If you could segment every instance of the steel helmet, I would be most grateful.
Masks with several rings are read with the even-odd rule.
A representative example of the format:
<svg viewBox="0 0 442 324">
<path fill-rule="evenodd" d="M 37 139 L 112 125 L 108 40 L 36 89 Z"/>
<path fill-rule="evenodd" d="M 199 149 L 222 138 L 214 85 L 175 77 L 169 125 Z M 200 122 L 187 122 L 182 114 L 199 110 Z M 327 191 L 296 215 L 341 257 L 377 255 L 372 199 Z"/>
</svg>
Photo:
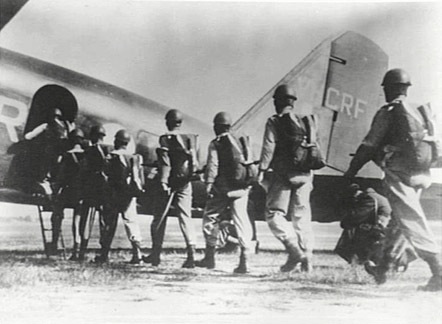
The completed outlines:
<svg viewBox="0 0 442 324">
<path fill-rule="evenodd" d="M 275 99 L 281 99 L 290 98 L 296 100 L 297 100 L 297 98 L 295 90 L 293 88 L 286 84 L 280 84 L 275 90 L 273 97 Z"/>
<path fill-rule="evenodd" d="M 120 129 L 115 135 L 115 139 L 123 143 L 129 144 L 131 137 L 129 133 L 124 129 Z"/>
<path fill-rule="evenodd" d="M 399 69 L 392 69 L 387 72 L 386 73 L 384 77 L 381 85 L 383 86 L 395 84 L 403 84 L 411 87 L 411 83 L 410 78 L 407 72 L 402 69 L 397 68 Z"/>
<path fill-rule="evenodd" d="M 56 119 L 56 118 L 61 119 L 63 118 L 63 113 L 61 109 L 59 108 L 54 108 L 51 113 L 51 118 Z"/>
<path fill-rule="evenodd" d="M 214 118 L 213 123 L 217 125 L 231 125 L 232 123 L 232 119 L 229 113 L 225 112 L 220 112 L 216 114 Z"/>
<path fill-rule="evenodd" d="M 77 128 L 73 130 L 69 133 L 69 138 L 78 138 L 83 139 L 84 137 L 84 133 L 81 129 Z"/>
<path fill-rule="evenodd" d="M 97 135 L 107 136 L 106 135 L 105 129 L 102 126 L 98 125 L 94 125 L 96 126 L 91 127 L 90 132 L 90 136 Z"/>
<path fill-rule="evenodd" d="M 172 109 L 167 112 L 165 117 L 166 121 L 182 122 L 183 118 L 183 116 L 181 112 L 178 110 L 176 109 Z"/>
</svg>

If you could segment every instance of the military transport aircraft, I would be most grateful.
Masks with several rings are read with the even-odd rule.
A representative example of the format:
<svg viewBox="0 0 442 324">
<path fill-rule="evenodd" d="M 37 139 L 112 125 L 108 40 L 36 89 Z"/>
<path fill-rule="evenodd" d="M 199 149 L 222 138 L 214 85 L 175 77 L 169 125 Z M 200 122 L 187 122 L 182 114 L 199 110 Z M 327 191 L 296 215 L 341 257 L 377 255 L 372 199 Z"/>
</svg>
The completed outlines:
<svg viewBox="0 0 442 324">
<path fill-rule="evenodd" d="M 388 67 L 388 56 L 378 45 L 362 35 L 348 31 L 325 40 L 315 48 L 294 68 L 271 89 L 234 124 L 234 131 L 249 135 L 254 143 L 254 154 L 258 156 L 266 119 L 274 113 L 271 97 L 275 88 L 282 83 L 293 84 L 299 95 L 295 107 L 303 114 L 315 113 L 319 116 L 320 130 L 320 141 L 328 166 L 316 172 L 315 188 L 312 194 L 313 219 L 317 221 L 335 221 L 340 218 L 336 206 L 337 197 L 346 184 L 341 175 L 368 129 L 374 113 L 383 103 L 380 81 Z M 133 134 L 133 149 L 143 156 L 146 162 L 146 177 L 151 178 L 154 174 L 153 165 L 156 159 L 155 149 L 158 142 L 158 136 L 164 132 L 164 115 L 169 108 L 153 101 L 112 85 L 62 67 L 5 49 L 0 47 L 0 184 L 0 201 L 20 203 L 38 203 L 32 195 L 22 193 L 15 188 L 14 170 L 23 166 L 14 157 L 24 139 L 24 133 L 45 121 L 48 107 L 62 106 L 64 116 L 86 132 L 96 123 L 103 124 L 107 132 L 105 142 L 111 145 L 114 133 L 123 127 Z M 204 150 L 213 136 L 210 125 L 201 122 L 190 116 L 185 116 L 184 131 L 199 134 L 202 162 L 205 156 Z M 431 187 L 423 196 L 424 207 L 430 217 L 439 218 L 441 188 L 440 184 Z M 369 163 L 359 174 L 361 184 L 379 188 L 380 169 Z M 256 219 L 263 219 L 263 192 L 258 188 L 251 192 L 252 210 Z M 3 11 L 0 28 L 4 26 L 21 6 Z M 140 201 L 143 212 L 148 212 L 153 193 L 149 190 Z M 200 190 L 195 190 L 195 206 L 200 207 L 205 203 Z M 202 183 L 196 183 L 194 187 L 201 189 Z"/>
</svg>

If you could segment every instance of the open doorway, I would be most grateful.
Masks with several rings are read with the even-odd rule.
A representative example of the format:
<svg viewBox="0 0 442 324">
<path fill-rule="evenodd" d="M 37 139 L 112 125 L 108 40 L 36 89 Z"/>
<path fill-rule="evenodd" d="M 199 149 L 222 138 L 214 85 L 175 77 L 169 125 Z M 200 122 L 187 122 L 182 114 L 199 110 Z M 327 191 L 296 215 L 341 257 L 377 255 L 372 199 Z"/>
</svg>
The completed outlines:
<svg viewBox="0 0 442 324">
<path fill-rule="evenodd" d="M 9 151 L 14 154 L 5 181 L 6 186 L 21 190 L 27 192 L 34 192 L 38 186 L 35 185 L 43 182 L 50 171 L 50 168 L 57 153 L 59 145 L 56 138 L 48 133 L 50 126 L 46 130 L 34 138 L 24 140 L 15 144 L 16 148 Z M 77 101 L 73 94 L 67 89 L 59 85 L 51 84 L 44 86 L 37 90 L 32 99 L 24 131 L 25 135 L 31 132 L 42 124 L 50 124 L 56 110 L 60 111 L 62 119 L 71 124 L 74 122 L 78 112 L 78 106 Z"/>
</svg>

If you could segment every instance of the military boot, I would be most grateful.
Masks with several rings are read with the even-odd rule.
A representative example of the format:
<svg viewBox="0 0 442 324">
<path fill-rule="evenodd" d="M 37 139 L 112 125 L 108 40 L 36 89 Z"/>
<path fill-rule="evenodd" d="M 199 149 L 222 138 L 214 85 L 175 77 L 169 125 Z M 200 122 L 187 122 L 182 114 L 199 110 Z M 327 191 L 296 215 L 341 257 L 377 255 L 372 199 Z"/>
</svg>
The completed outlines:
<svg viewBox="0 0 442 324">
<path fill-rule="evenodd" d="M 194 253 L 195 255 L 195 246 L 193 245 L 189 245 L 187 248 L 187 258 L 185 262 L 183 263 L 182 267 L 185 268 L 194 268 L 195 266 Z"/>
<path fill-rule="evenodd" d="M 109 260 L 108 253 L 109 255 L 109 250 L 102 249 L 99 255 L 96 256 L 93 261 L 94 263 L 99 264 L 107 263 Z"/>
<path fill-rule="evenodd" d="M 147 256 L 143 256 L 142 259 L 144 263 L 148 263 L 153 265 L 151 266 L 158 266 L 161 262 L 160 256 L 161 254 L 162 246 L 155 244 L 155 242 L 154 242 L 151 253 Z"/>
<path fill-rule="evenodd" d="M 239 265 L 234 269 L 234 273 L 241 274 L 243 274 L 248 273 L 247 262 L 247 255 L 246 250 L 245 248 L 241 248 L 241 251 Z"/>
<path fill-rule="evenodd" d="M 207 246 L 205 251 L 205 255 L 203 259 L 198 261 L 195 261 L 195 266 L 197 267 L 201 267 L 209 269 L 214 269 L 215 267 L 215 253 L 216 247 L 214 246 Z"/>
<path fill-rule="evenodd" d="M 133 241 L 132 244 L 132 259 L 128 262 L 131 264 L 137 265 L 141 265 L 143 262 L 140 245 L 140 242 L 136 241 Z"/>
<path fill-rule="evenodd" d="M 284 240 L 283 243 L 288 253 L 288 258 L 285 264 L 280 267 L 281 272 L 289 272 L 293 270 L 297 265 L 298 264 L 304 261 L 305 261 L 306 257 L 300 248 L 297 243 L 296 243 L 291 240 Z"/>
<path fill-rule="evenodd" d="M 388 267 L 387 267 L 380 265 L 376 265 L 373 261 L 369 260 L 364 263 L 364 267 L 367 273 L 368 273 L 373 276 L 377 284 L 383 284 L 387 281 L 387 277 Z"/>
<path fill-rule="evenodd" d="M 85 256 L 88 244 L 88 240 L 82 240 L 82 241 L 80 245 L 80 249 L 78 259 L 79 261 L 83 261 L 85 260 Z"/>
<path fill-rule="evenodd" d="M 313 267 L 312 266 L 311 258 L 310 258 L 306 256 L 306 257 L 301 260 L 301 271 L 304 272 L 308 273 L 312 271 Z"/>
<path fill-rule="evenodd" d="M 433 253 L 426 252 L 422 252 L 418 254 L 420 254 L 424 261 L 426 261 L 428 264 L 432 273 L 432 276 L 426 285 L 418 287 L 418 290 L 431 292 L 442 291 L 442 268 L 440 260 L 440 255 Z"/>
<path fill-rule="evenodd" d="M 72 254 L 70 258 L 69 257 L 69 261 L 78 261 L 79 259 L 79 245 L 78 243 L 74 243 Z"/>
<path fill-rule="evenodd" d="M 107 263 L 109 260 L 110 245 L 102 245 L 100 252 L 100 254 L 95 257 L 93 261 L 93 262 L 98 264 Z"/>
</svg>

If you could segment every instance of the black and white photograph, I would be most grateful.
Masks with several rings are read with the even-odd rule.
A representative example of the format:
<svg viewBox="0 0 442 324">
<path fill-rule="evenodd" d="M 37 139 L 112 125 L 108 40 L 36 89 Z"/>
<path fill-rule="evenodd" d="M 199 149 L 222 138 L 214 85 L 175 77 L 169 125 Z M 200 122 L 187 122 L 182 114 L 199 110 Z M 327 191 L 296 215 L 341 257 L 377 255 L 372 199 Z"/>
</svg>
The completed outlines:
<svg viewBox="0 0 442 324">
<path fill-rule="evenodd" d="M 442 2 L 262 1 L 36 0 L 0 0 L 0 324 L 45 323 L 156 323 L 160 324 L 223 323 L 276 323 L 405 324 L 442 323 Z"/>
</svg>

